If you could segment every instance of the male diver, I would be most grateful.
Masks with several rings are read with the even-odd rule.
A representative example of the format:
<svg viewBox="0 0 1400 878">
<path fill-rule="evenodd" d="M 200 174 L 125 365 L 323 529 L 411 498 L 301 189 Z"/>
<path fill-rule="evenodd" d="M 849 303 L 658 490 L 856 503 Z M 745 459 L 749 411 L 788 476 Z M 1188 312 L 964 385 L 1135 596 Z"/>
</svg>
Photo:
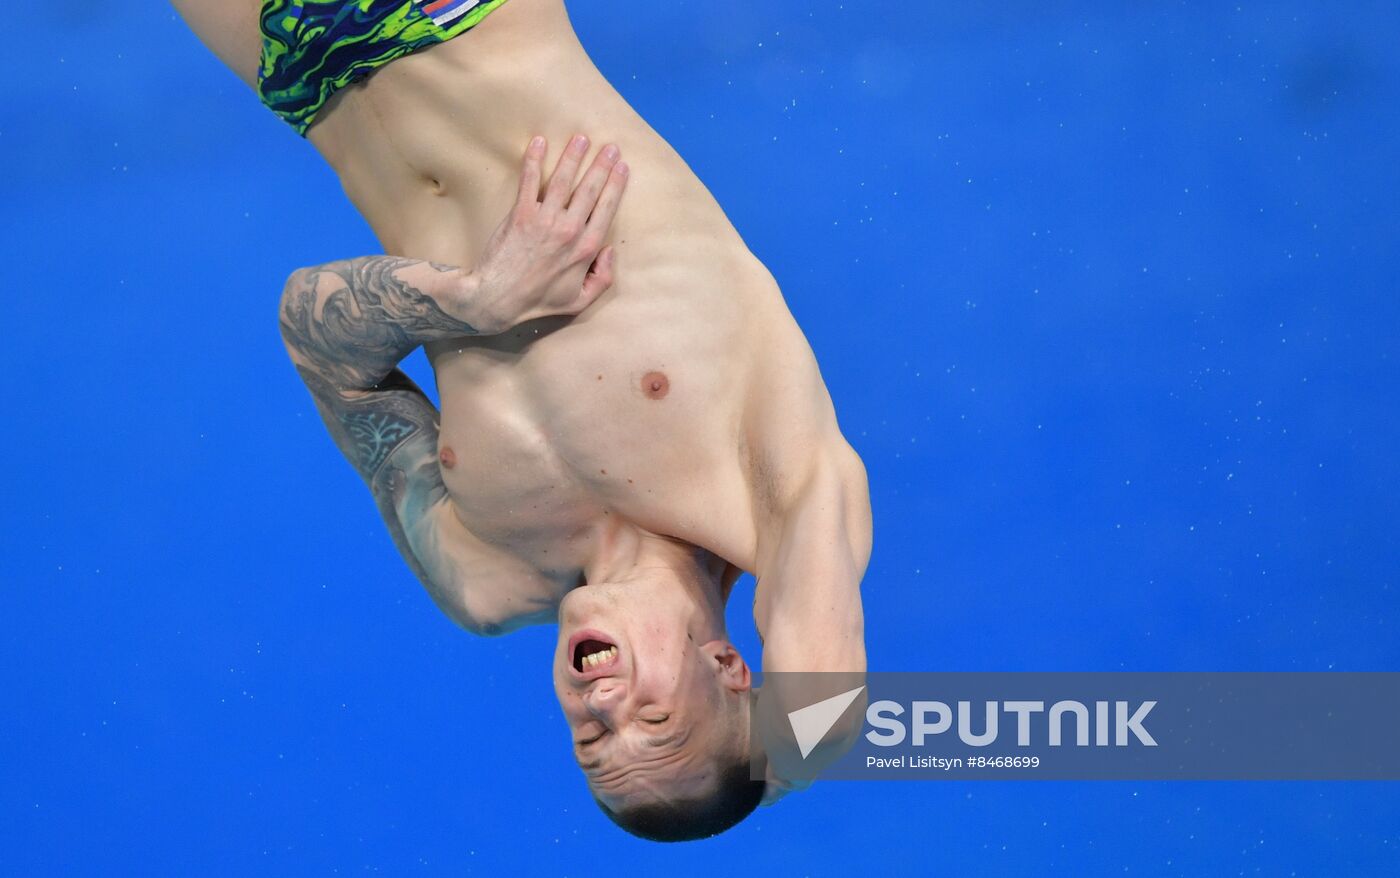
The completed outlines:
<svg viewBox="0 0 1400 878">
<path fill-rule="evenodd" d="M 688 167 L 603 78 L 578 43 L 561 0 L 174 0 L 201 38 L 327 159 L 388 253 L 295 272 L 281 299 L 283 337 L 333 436 L 367 482 L 401 552 L 442 610 L 468 630 L 488 635 L 558 621 L 554 684 L 591 790 L 608 817 L 635 834 L 664 841 L 709 836 L 743 819 L 766 793 L 748 772 L 749 669 L 725 635 L 723 607 L 740 570 L 757 576 L 754 610 L 766 671 L 864 671 L 865 659 L 859 584 L 869 556 L 871 523 L 863 466 L 842 436 L 815 360 L 774 282 Z M 395 366 L 421 344 L 435 370 L 442 414 Z M 613 143 L 589 160 L 584 131 L 605 132 Z M 565 145 L 546 182 L 547 141 Z M 782 794 L 784 781 L 770 776 L 767 796 Z"/>
</svg>

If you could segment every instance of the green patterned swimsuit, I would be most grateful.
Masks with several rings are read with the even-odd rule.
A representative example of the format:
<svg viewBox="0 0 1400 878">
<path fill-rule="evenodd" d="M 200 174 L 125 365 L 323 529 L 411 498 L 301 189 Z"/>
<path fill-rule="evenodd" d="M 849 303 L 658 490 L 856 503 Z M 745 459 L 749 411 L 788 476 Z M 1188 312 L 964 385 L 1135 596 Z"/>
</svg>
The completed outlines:
<svg viewBox="0 0 1400 878">
<path fill-rule="evenodd" d="M 304 136 L 324 105 L 336 91 L 371 73 L 375 69 L 409 53 L 448 40 L 472 28 L 507 0 L 263 0 L 260 19 L 263 40 L 258 89 L 264 103 Z"/>
</svg>

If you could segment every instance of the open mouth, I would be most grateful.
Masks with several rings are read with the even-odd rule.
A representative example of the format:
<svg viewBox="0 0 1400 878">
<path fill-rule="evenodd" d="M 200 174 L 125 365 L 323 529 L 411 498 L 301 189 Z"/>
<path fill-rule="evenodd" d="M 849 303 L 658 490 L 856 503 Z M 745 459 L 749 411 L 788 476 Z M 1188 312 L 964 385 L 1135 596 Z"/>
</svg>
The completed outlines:
<svg viewBox="0 0 1400 878">
<path fill-rule="evenodd" d="M 580 638 L 572 647 L 572 663 L 574 670 L 584 673 L 605 668 L 616 662 L 619 652 L 617 645 L 608 641 L 600 639 L 590 634 Z"/>
</svg>

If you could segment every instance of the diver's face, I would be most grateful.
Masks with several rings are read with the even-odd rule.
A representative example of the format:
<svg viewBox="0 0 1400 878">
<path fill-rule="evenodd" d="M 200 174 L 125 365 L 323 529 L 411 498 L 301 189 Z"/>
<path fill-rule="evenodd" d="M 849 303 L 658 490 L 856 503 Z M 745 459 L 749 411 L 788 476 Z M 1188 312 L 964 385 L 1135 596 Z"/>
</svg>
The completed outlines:
<svg viewBox="0 0 1400 878">
<path fill-rule="evenodd" d="M 623 585 L 603 583 L 573 590 L 561 604 L 559 637 L 554 662 L 554 688 L 572 736 L 575 755 L 595 794 L 611 808 L 625 807 L 629 800 L 695 794 L 712 782 L 713 756 L 733 731 L 731 700 L 740 696 L 732 684 L 740 667 L 743 691 L 748 689 L 748 673 L 737 654 L 725 640 L 698 644 L 686 630 L 686 608 L 669 600 L 665 590 L 634 582 Z"/>
</svg>

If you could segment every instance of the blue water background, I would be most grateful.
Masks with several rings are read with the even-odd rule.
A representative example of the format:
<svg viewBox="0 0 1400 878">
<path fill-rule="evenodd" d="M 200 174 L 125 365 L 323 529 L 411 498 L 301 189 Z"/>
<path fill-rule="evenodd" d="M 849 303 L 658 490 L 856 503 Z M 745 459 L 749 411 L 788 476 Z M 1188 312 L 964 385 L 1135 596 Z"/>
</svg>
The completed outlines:
<svg viewBox="0 0 1400 878">
<path fill-rule="evenodd" d="M 871 666 L 885 670 L 1399 670 L 1397 270 L 1400 266 L 1400 9 L 1384 3 L 820 3 L 574 2 L 575 25 L 602 71 L 693 166 L 782 285 L 821 362 L 846 432 L 869 466 L 877 545 L 864 590 Z M 273 313 L 282 280 L 293 267 L 378 249 L 326 165 L 206 52 L 165 5 L 69 2 L 14 19 L 0 113 L 4 258 L 4 498 L 0 516 L 0 874 L 660 874 L 1217 875 L 1379 876 L 1400 874 L 1400 787 L 1365 783 L 824 783 L 711 842 L 666 848 L 625 838 L 595 810 L 571 761 L 547 675 L 551 628 L 488 641 L 461 634 L 439 615 L 399 561 L 363 489 L 329 443 L 280 347 Z M 730 606 L 737 641 L 756 657 L 745 584 Z"/>
</svg>

